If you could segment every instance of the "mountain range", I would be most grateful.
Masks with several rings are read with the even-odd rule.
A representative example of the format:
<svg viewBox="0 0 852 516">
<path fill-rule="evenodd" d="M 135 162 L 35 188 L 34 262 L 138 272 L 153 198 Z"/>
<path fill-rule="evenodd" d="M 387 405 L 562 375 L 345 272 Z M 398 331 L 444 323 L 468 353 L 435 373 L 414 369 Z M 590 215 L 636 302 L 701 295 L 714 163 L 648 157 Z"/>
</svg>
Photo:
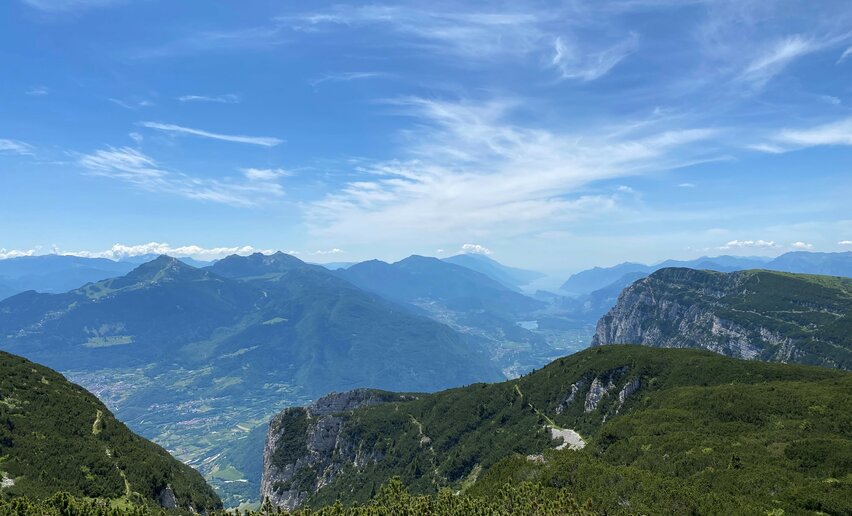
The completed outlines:
<svg viewBox="0 0 852 516">
<path fill-rule="evenodd" d="M 722 272 L 730 272 L 749 269 L 763 269 L 797 273 L 841 276 L 852 277 L 852 252 L 824 253 L 801 251 L 796 251 L 783 254 L 773 259 L 762 257 L 749 257 L 729 256 L 703 257 L 692 260 L 667 260 L 654 265 L 627 262 L 611 267 L 596 267 L 573 274 L 559 289 L 569 295 L 583 295 L 616 283 L 623 283 L 626 275 L 644 274 L 646 276 L 659 269 L 677 267 L 712 270 Z"/>
<path fill-rule="evenodd" d="M 200 466 L 207 476 L 221 474 L 221 486 L 237 489 L 242 497 L 257 489 L 258 476 L 244 484 L 227 482 L 245 477 L 246 470 L 259 472 L 259 464 L 227 452 L 245 439 L 253 439 L 255 447 L 262 445 L 262 433 L 251 432 L 279 408 L 332 391 L 364 386 L 409 390 L 429 390 L 504 377 L 480 341 L 358 288 L 321 267 L 309 265 L 287 254 L 228 257 L 205 269 L 197 269 L 165 256 L 141 265 L 124 276 L 87 284 L 64 294 L 22 293 L 0 302 L 0 347 L 53 367 L 59 367 L 105 400 L 142 434 L 170 448 L 181 459 Z M 223 463 L 205 460 L 217 456 Z"/>
</svg>

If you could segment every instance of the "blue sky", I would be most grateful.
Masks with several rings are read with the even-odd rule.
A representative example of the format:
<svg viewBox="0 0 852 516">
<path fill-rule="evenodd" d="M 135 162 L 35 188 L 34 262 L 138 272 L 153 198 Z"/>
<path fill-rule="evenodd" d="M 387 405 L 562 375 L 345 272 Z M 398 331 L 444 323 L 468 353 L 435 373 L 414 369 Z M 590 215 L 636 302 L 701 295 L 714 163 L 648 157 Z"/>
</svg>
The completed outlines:
<svg viewBox="0 0 852 516">
<path fill-rule="evenodd" d="M 451 255 L 462 249 L 487 250 L 506 263 L 558 272 L 595 265 L 724 254 L 773 255 L 795 249 L 852 250 L 852 10 L 847 2 L 674 0 L 341 3 L 120 0 L 11 0 L 0 4 L 0 257 L 56 252 L 115 257 L 152 251 L 211 258 L 238 251 L 282 249 L 310 261 L 396 260 L 410 254 Z"/>
</svg>

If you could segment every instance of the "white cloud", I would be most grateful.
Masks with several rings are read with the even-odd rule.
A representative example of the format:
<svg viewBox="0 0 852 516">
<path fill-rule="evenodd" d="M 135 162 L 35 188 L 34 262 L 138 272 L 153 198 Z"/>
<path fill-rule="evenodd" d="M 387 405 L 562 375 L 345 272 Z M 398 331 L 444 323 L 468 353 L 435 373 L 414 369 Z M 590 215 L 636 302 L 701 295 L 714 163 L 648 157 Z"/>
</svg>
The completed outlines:
<svg viewBox="0 0 852 516">
<path fill-rule="evenodd" d="M 130 110 L 137 110 L 141 108 L 150 107 L 155 105 L 153 101 L 146 99 L 133 98 L 124 100 L 120 99 L 112 98 L 108 98 L 107 100 L 123 108 Z"/>
<path fill-rule="evenodd" d="M 57 249 L 53 250 L 58 254 L 95 258 L 106 258 L 114 260 L 151 254 L 158 255 L 167 255 L 175 257 L 190 257 L 202 260 L 212 260 L 235 254 L 240 255 L 247 255 L 259 252 L 269 255 L 275 251 L 264 249 L 260 249 L 250 246 L 217 247 L 207 248 L 196 245 L 187 245 L 174 247 L 166 243 L 150 242 L 150 243 L 134 245 L 115 244 L 109 249 L 102 251 L 91 251 L 61 252 Z"/>
<path fill-rule="evenodd" d="M 614 45 L 598 50 L 581 49 L 569 43 L 561 36 L 556 38 L 554 44 L 554 54 L 552 60 L 552 65 L 559 70 L 562 78 L 567 79 L 577 79 L 583 81 L 592 81 L 605 75 L 622 60 L 635 51 L 638 43 L 638 35 L 630 34 L 628 38 Z"/>
<path fill-rule="evenodd" d="M 44 86 L 36 86 L 27 90 L 24 94 L 31 96 L 43 96 L 49 94 L 49 89 Z"/>
<path fill-rule="evenodd" d="M 233 178 L 215 179 L 201 178 L 164 169 L 154 159 L 135 149 L 127 147 L 116 148 L 108 147 L 89 154 L 80 156 L 78 163 L 91 174 L 121 180 L 143 190 L 178 195 L 192 199 L 203 200 L 237 206 L 253 206 L 284 195 L 284 189 L 276 180 L 285 174 L 277 169 L 243 169 L 243 179 Z"/>
<path fill-rule="evenodd" d="M 836 62 L 836 64 L 840 64 L 844 62 L 849 56 L 852 56 L 852 47 L 847 47 Z"/>
<path fill-rule="evenodd" d="M 696 185 L 693 183 L 681 183 L 677 185 L 679 186 L 677 187 L 684 188 L 695 188 Z"/>
<path fill-rule="evenodd" d="M 367 238 L 413 241 L 431 236 L 459 240 L 487 237 L 492 231 L 508 236 L 547 229 L 569 222 L 614 213 L 639 200 L 617 192 L 610 195 L 590 195 L 581 189 L 594 181 L 652 173 L 710 159 L 717 146 L 711 143 L 720 133 L 717 129 L 646 125 L 625 131 L 595 130 L 584 127 L 575 132 L 548 130 L 511 123 L 510 118 L 521 102 L 514 99 L 497 99 L 483 102 L 447 101 L 409 97 L 387 102 L 401 115 L 415 117 L 417 129 L 405 133 L 407 143 L 400 159 L 377 162 L 360 162 L 357 178 L 309 206 L 306 216 L 313 231 L 340 240 L 364 236 L 363 227 L 376 228 Z"/>
<path fill-rule="evenodd" d="M 784 130 L 775 136 L 775 139 L 780 142 L 802 147 L 822 145 L 852 145 L 852 117 L 838 121 L 804 129 L 793 130 L 791 129 Z"/>
<path fill-rule="evenodd" d="M 141 134 L 137 132 L 132 132 L 128 133 L 128 135 L 137 145 L 141 145 L 141 144 L 144 140 L 144 136 Z"/>
<path fill-rule="evenodd" d="M 840 105 L 841 103 L 841 99 L 837 97 L 829 95 L 821 95 L 817 97 L 822 101 L 828 104 L 835 105 Z"/>
<path fill-rule="evenodd" d="M 808 250 L 813 249 L 814 246 L 812 244 L 799 241 L 798 241 L 791 244 L 791 247 L 795 249 L 804 250 Z"/>
<path fill-rule="evenodd" d="M 444 10 L 418 8 L 402 5 L 338 5 L 326 10 L 279 18 L 278 21 L 297 31 L 312 32 L 331 26 L 346 27 L 372 26 L 393 32 L 397 35 L 389 40 L 396 46 L 404 46 L 435 55 L 447 54 L 479 60 L 511 55 L 522 56 L 537 48 L 544 38 L 540 25 L 548 13 L 542 14 L 512 10 L 484 12 L 464 9 L 461 3 L 457 5 L 462 9 Z"/>
<path fill-rule="evenodd" d="M 717 249 L 723 250 L 736 249 L 749 249 L 747 248 L 760 249 L 774 248 L 781 247 L 776 242 L 764 240 L 732 240 Z"/>
<path fill-rule="evenodd" d="M 260 137 L 237 135 L 230 135 L 210 132 L 202 130 L 183 127 L 178 125 L 155 122 L 140 122 L 141 126 L 166 132 L 187 134 L 224 141 L 257 145 L 267 147 L 273 147 L 281 144 L 285 141 L 274 137 Z"/>
<path fill-rule="evenodd" d="M 356 80 L 362 80 L 376 78 L 386 76 L 387 74 L 380 72 L 344 72 L 342 73 L 334 73 L 326 74 L 316 79 L 308 81 L 310 85 L 317 86 L 323 83 L 348 82 Z"/>
<path fill-rule="evenodd" d="M 810 38 L 797 34 L 783 39 L 774 43 L 753 59 L 739 77 L 740 80 L 747 82 L 758 88 L 762 87 L 791 63 L 798 58 L 820 49 L 823 45 Z"/>
<path fill-rule="evenodd" d="M 838 245 L 852 245 L 852 240 L 843 240 L 838 242 Z"/>
<path fill-rule="evenodd" d="M 310 254 L 319 255 L 328 255 L 341 254 L 346 252 L 341 249 L 337 248 L 331 248 L 333 249 L 325 250 L 317 250 Z"/>
<path fill-rule="evenodd" d="M 279 168 L 269 169 L 245 168 L 240 170 L 247 179 L 254 181 L 273 181 L 278 178 L 292 176 L 292 173 L 286 170 Z"/>
<path fill-rule="evenodd" d="M 9 153 L 9 154 L 28 155 L 32 155 L 34 150 L 33 146 L 20 141 L 8 139 L 0 139 L 0 154 Z"/>
<path fill-rule="evenodd" d="M 486 247 L 479 244 L 466 243 L 461 246 L 460 252 L 466 254 L 474 254 L 491 255 L 492 251 Z"/>
<path fill-rule="evenodd" d="M 232 94 L 224 94 L 220 95 L 211 96 L 203 95 L 186 95 L 178 97 L 179 102 L 206 102 L 230 104 L 240 103 L 241 99 L 238 95 Z"/>
<path fill-rule="evenodd" d="M 0 248 L 0 260 L 14 258 L 36 255 L 36 251 L 31 249 L 29 250 L 16 250 L 14 249 L 8 250 L 4 248 Z"/>
</svg>

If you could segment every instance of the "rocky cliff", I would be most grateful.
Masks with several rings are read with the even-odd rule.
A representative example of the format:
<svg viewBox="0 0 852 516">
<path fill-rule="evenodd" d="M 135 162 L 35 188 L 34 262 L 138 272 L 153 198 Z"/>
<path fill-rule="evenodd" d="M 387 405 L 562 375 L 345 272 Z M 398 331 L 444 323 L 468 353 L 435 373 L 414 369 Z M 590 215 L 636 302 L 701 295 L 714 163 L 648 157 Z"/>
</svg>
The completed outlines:
<svg viewBox="0 0 852 516">
<path fill-rule="evenodd" d="M 748 271 L 725 273 L 679 268 L 661 270 L 625 289 L 620 296 L 615 307 L 598 322 L 592 345 L 619 344 L 641 344 L 656 347 L 679 348 L 701 348 L 737 358 L 818 365 L 847 369 L 852 368 L 852 279 L 836 277 L 803 275 L 765 271 Z"/>
<path fill-rule="evenodd" d="M 366 453 L 355 443 L 341 434 L 344 419 L 342 414 L 360 408 L 387 402 L 405 396 L 367 389 L 357 389 L 352 391 L 326 395 L 308 406 L 285 409 L 271 420 L 263 455 L 263 476 L 261 486 L 261 498 L 288 510 L 292 510 L 300 505 L 311 495 L 333 480 L 348 465 L 360 468 L 381 458 L 373 453 Z"/>
</svg>

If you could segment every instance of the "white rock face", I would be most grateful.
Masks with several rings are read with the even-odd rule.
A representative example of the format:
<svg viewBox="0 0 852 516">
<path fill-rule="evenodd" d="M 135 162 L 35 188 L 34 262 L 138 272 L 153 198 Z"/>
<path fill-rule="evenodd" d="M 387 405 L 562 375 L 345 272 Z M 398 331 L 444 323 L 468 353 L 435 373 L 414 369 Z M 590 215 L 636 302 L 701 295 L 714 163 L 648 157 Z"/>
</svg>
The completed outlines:
<svg viewBox="0 0 852 516">
<path fill-rule="evenodd" d="M 2 476 L 0 476 L 0 489 L 5 488 L 9 488 L 15 485 L 15 480 L 9 477 L 8 477 L 6 473 L 2 473 Z"/>
<path fill-rule="evenodd" d="M 579 450 L 585 447 L 586 444 L 581 435 L 572 429 L 558 429 L 550 426 L 551 437 L 555 440 L 561 438 L 564 442 L 556 447 L 558 451 L 566 448 L 566 447 L 572 450 Z"/>
<path fill-rule="evenodd" d="M 598 321 L 592 345 L 623 344 L 640 344 L 654 347 L 677 348 L 701 348 L 725 355 L 743 359 L 759 359 L 786 362 L 795 361 L 800 352 L 792 339 L 754 322 L 761 319 L 737 315 L 737 311 L 730 306 L 732 297 L 748 295 L 745 284 L 748 277 L 737 273 L 726 274 L 688 269 L 665 269 L 647 278 L 636 282 L 622 292 L 615 307 Z"/>
</svg>

